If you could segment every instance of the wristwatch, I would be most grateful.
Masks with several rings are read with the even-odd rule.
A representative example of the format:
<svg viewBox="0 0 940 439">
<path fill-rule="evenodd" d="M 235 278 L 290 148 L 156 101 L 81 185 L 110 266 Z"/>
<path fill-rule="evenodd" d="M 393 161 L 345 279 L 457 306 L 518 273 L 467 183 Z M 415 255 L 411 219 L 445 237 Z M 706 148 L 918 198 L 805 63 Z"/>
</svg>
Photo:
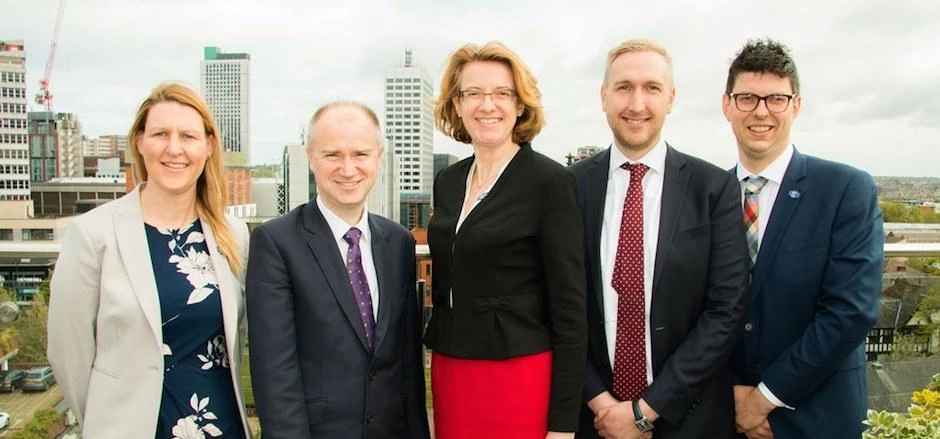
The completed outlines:
<svg viewBox="0 0 940 439">
<path fill-rule="evenodd" d="M 635 418 L 635 424 L 639 432 L 644 433 L 654 430 L 654 424 L 648 420 L 646 418 L 642 413 L 640 407 L 638 400 L 634 400 L 632 403 L 632 407 Z"/>
</svg>

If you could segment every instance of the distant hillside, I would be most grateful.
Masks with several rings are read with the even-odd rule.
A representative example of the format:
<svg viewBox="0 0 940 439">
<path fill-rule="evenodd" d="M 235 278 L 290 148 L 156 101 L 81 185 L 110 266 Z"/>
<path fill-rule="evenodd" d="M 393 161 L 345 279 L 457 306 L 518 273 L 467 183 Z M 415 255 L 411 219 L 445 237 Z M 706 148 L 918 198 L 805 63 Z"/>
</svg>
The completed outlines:
<svg viewBox="0 0 940 439">
<path fill-rule="evenodd" d="M 932 177 L 906 177 L 876 176 L 874 178 L 879 187 L 880 191 L 879 197 L 884 200 L 910 200 L 933 201 L 940 201 L 940 178 Z"/>
</svg>

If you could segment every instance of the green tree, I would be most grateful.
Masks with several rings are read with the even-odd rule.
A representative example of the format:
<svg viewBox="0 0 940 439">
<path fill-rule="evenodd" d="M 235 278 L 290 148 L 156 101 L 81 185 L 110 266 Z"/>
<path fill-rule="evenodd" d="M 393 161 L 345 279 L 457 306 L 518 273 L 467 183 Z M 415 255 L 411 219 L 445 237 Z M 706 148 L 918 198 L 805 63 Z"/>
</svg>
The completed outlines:
<svg viewBox="0 0 940 439">
<path fill-rule="evenodd" d="M 917 320 L 921 322 L 919 330 L 922 334 L 934 334 L 940 327 L 940 318 L 937 317 L 940 312 L 940 281 L 934 280 L 933 285 L 928 288 L 920 302 L 913 316 Z"/>
<path fill-rule="evenodd" d="M 881 201 L 880 204 L 885 222 L 904 223 L 940 223 L 940 214 L 928 211 L 915 206 L 909 206 L 902 203 L 887 201 Z"/>
<path fill-rule="evenodd" d="M 30 362 L 43 363 L 47 362 L 46 352 L 47 346 L 47 333 L 46 329 L 48 310 L 49 281 L 45 280 L 41 285 L 38 292 L 34 294 L 32 303 L 24 307 L 20 317 L 14 325 L 17 332 L 19 343 L 19 354 L 15 360 L 21 362 Z"/>
</svg>

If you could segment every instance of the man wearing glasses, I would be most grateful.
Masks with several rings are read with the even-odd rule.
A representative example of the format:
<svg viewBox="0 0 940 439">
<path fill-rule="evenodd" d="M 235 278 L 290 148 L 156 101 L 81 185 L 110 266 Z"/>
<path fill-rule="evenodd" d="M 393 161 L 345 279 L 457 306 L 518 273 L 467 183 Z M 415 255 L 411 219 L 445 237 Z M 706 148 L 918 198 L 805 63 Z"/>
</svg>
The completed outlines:
<svg viewBox="0 0 940 439">
<path fill-rule="evenodd" d="M 790 142 L 790 128 L 802 105 L 796 65 L 785 45 L 769 39 L 748 42 L 730 65 L 722 109 L 736 136 L 739 158 L 735 171 L 741 184 L 746 232 L 752 266 L 744 335 L 732 358 L 737 430 L 750 438 L 860 438 L 867 408 L 864 339 L 878 316 L 882 277 L 883 249 L 882 218 L 872 177 L 858 169 L 799 153 Z"/>
</svg>

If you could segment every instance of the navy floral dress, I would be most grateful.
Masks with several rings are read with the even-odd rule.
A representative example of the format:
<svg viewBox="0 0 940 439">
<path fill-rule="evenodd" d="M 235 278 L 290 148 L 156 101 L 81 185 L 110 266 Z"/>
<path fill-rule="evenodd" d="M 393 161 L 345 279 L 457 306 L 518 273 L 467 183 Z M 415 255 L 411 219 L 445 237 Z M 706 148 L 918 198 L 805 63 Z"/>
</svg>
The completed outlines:
<svg viewBox="0 0 940 439">
<path fill-rule="evenodd" d="M 150 225 L 145 225 L 151 259 L 161 307 L 164 363 L 164 381 L 155 439 L 189 439 L 230 438 L 245 439 L 233 385 L 224 333 L 218 280 L 211 262 L 199 219 L 179 229 L 159 229 Z"/>
</svg>

